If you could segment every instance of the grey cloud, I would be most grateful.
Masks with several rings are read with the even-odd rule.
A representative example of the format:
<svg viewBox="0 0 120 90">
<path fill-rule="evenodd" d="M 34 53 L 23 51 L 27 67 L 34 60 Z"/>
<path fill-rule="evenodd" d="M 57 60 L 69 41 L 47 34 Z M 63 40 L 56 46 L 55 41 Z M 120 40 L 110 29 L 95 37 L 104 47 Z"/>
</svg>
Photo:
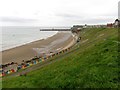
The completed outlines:
<svg viewBox="0 0 120 90">
<path fill-rule="evenodd" d="M 118 15 L 118 11 L 115 11 L 110 13 L 104 14 L 99 15 L 99 16 L 110 17 L 116 17 L 116 19 Z"/>
<path fill-rule="evenodd" d="M 11 17 L 0 17 L 1 21 L 4 22 L 11 22 L 20 23 L 33 22 L 38 21 L 35 19 L 29 19 L 23 18 Z"/>
<path fill-rule="evenodd" d="M 84 15 L 80 14 L 82 15 L 78 14 L 78 15 L 66 13 L 61 13 L 63 14 L 55 14 L 60 17 L 61 17 L 66 21 L 69 23 L 71 22 L 74 23 L 86 24 L 84 23 L 92 24 L 98 24 L 103 23 L 114 22 L 114 19 L 118 18 L 116 16 L 115 17 L 116 13 L 111 13 L 103 15 L 96 15 L 96 17 L 91 16 L 87 15 L 88 16 Z"/>
<path fill-rule="evenodd" d="M 75 18 L 73 19 L 78 18 L 82 18 L 82 16 L 73 14 L 63 13 L 58 13 L 60 14 L 56 14 L 56 16 L 66 18 Z"/>
<path fill-rule="evenodd" d="M 83 19 L 73 20 L 73 22 L 75 22 L 85 24 L 85 23 L 88 24 L 96 24 L 105 23 L 103 24 L 111 22 L 112 24 L 114 22 L 114 18 L 92 18 L 90 19 Z"/>
</svg>

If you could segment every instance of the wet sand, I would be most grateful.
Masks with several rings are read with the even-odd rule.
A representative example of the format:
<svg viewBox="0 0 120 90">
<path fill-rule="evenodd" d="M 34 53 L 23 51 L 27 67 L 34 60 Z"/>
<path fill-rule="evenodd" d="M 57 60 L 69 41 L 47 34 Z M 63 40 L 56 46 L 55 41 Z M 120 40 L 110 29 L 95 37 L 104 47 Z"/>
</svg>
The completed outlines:
<svg viewBox="0 0 120 90">
<path fill-rule="evenodd" d="M 38 56 L 43 54 L 44 53 L 50 54 L 48 53 L 53 52 L 54 52 L 59 49 L 60 50 L 65 49 L 63 48 L 67 48 L 71 46 L 75 43 L 75 39 L 72 34 L 73 33 L 67 32 L 59 32 L 53 36 L 48 38 L 44 40 L 40 40 L 27 44 L 17 47 L 7 50 L 0 52 L 1 54 L 2 52 L 2 64 L 5 64 L 13 61 L 14 62 L 20 63 L 24 60 L 25 61 L 29 60 L 35 56 Z"/>
</svg>

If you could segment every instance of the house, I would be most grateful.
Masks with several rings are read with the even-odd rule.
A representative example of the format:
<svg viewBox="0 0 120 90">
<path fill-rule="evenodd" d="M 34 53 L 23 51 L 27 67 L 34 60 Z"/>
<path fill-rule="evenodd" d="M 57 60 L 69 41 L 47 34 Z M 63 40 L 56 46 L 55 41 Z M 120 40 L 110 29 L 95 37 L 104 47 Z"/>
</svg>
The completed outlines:
<svg viewBox="0 0 120 90">
<path fill-rule="evenodd" d="M 107 26 L 109 28 L 113 28 L 114 25 L 112 23 L 108 23 Z"/>
</svg>

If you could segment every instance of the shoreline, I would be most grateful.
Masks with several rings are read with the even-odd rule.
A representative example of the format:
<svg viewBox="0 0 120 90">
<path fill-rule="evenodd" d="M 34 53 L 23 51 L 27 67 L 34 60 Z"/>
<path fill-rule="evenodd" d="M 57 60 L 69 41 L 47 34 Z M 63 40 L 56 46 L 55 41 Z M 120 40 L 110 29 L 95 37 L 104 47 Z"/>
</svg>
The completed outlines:
<svg viewBox="0 0 120 90">
<path fill-rule="evenodd" d="M 58 33 L 59 32 L 55 33 L 54 35 L 43 38 L 34 40 L 32 40 L 28 42 L 17 45 L 16 45 L 12 47 L 11 46 L 4 49 L 1 49 L 0 53 L 1 52 L 2 52 L 12 49 L 22 46 L 32 43 L 37 41 L 46 40 L 48 38 L 52 37 Z"/>
<path fill-rule="evenodd" d="M 48 37 L 45 39 L 34 41 L 30 43 L 24 44 L 24 45 L 13 48 L 6 50 L 5 50 L 1 52 L 0 53 L 2 53 L 2 64 L 5 64 L 13 61 L 14 62 L 20 63 L 24 60 L 26 61 L 34 57 L 35 55 L 36 57 L 39 53 L 40 52 L 49 52 L 53 50 L 55 50 L 59 48 L 62 49 L 66 47 L 66 46 L 68 47 L 71 42 L 71 46 L 74 42 L 74 36 L 73 38 L 72 33 L 58 32 L 57 33 L 50 37 Z M 34 51 L 33 48 L 39 49 L 39 51 Z"/>
<path fill-rule="evenodd" d="M 9 46 L 11 47 L 7 47 L 4 49 L 1 50 L 3 51 L 0 51 L 1 53 L 2 52 L 12 49 L 22 46 L 29 44 L 36 41 L 44 40 L 45 39 L 40 39 L 38 40 L 32 41 L 21 44 L 13 46 L 14 47 Z"/>
</svg>

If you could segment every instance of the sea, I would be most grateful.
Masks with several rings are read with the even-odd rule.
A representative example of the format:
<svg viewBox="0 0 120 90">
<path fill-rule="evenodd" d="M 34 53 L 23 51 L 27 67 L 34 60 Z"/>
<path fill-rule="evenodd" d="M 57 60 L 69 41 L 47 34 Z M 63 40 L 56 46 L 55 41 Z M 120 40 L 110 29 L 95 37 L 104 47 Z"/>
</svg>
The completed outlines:
<svg viewBox="0 0 120 90">
<path fill-rule="evenodd" d="M 19 26 L 3 26 L 5 27 L 0 27 L 0 51 L 2 51 L 12 48 L 20 46 L 31 42 L 43 39 L 45 39 L 54 35 L 59 31 L 40 31 L 40 29 L 52 29 L 52 27 L 35 27 Z M 59 28 L 58 26 L 57 28 Z"/>
</svg>

